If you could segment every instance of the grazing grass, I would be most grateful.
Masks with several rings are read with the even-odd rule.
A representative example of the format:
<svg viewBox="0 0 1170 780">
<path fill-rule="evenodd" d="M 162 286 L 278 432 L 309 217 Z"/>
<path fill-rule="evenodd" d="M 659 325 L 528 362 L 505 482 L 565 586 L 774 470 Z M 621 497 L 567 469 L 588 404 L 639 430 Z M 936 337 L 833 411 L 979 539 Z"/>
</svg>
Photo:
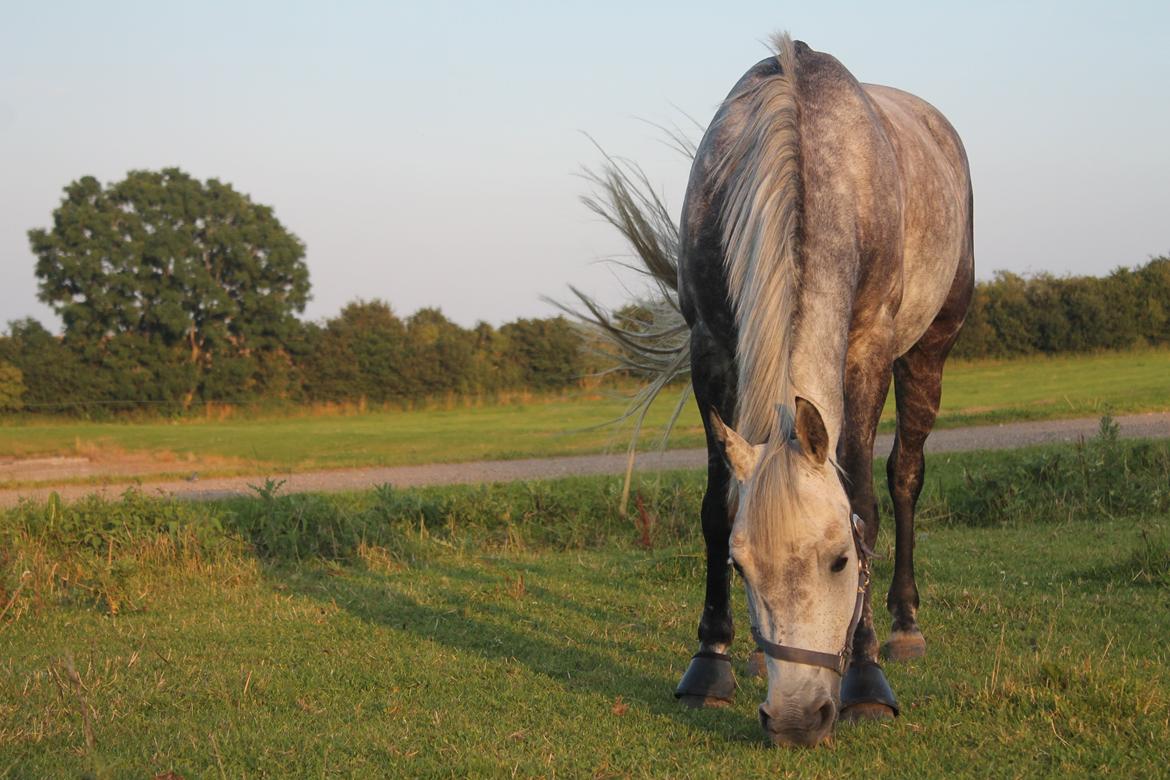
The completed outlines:
<svg viewBox="0 0 1170 780">
<path fill-rule="evenodd" d="M 736 705 L 723 710 L 685 711 L 670 696 L 691 650 L 702 597 L 702 562 L 696 516 L 702 478 L 693 472 L 647 476 L 639 487 L 648 519 L 638 528 L 614 516 L 618 480 L 610 478 L 332 496 L 283 496 L 272 482 L 251 499 L 200 505 L 128 495 L 120 502 L 27 504 L 0 516 L 0 775 L 25 776 L 352 776 L 820 776 L 1158 776 L 1170 738 L 1170 613 L 1170 443 L 1119 442 L 1106 433 L 1083 447 L 932 457 L 917 546 L 928 659 L 886 669 L 905 710 L 897 721 L 840 728 L 832 746 L 811 751 L 766 748 L 754 715 L 765 686 L 742 675 Z M 889 582 L 889 558 L 877 562 L 876 582 Z M 890 551 L 887 528 L 878 551 Z"/>
<path fill-rule="evenodd" d="M 203 476 L 260 473 L 274 469 L 300 470 L 549 456 L 620 449 L 628 442 L 628 432 L 603 426 L 623 411 L 623 400 L 593 396 L 533 403 L 404 412 L 378 412 L 349 416 L 300 416 L 253 419 L 158 421 L 133 423 L 14 419 L 0 426 L 0 458 L 81 454 L 117 465 L 119 453 L 156 453 L 163 465 L 152 467 L 155 476 L 186 476 L 196 469 Z M 1170 409 L 1170 349 L 1082 356 L 953 363 L 947 370 L 940 427 L 1056 417 L 1096 416 L 1100 413 Z M 669 444 L 673 447 L 702 446 L 702 429 L 694 405 L 684 412 Z M 657 403 L 646 425 L 645 446 L 651 446 L 671 412 L 676 395 Z M 891 398 L 883 425 L 889 430 L 893 415 Z"/>
</svg>

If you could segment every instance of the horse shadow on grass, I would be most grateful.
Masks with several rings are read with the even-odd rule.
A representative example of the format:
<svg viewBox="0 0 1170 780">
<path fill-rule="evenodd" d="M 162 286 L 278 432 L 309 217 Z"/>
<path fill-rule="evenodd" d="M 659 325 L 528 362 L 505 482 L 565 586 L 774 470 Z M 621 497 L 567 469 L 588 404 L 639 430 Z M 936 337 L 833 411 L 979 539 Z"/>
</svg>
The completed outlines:
<svg viewBox="0 0 1170 780">
<path fill-rule="evenodd" d="M 626 619 L 564 593 L 556 593 L 537 585 L 517 586 L 500 577 L 500 573 L 533 571 L 535 565 L 499 564 L 491 575 L 482 571 L 482 564 L 429 559 L 403 572 L 385 573 L 355 565 L 340 576 L 303 577 L 280 565 L 268 567 L 268 576 L 288 592 L 343 609 L 364 622 L 405 633 L 424 643 L 435 643 L 463 655 L 473 654 L 487 661 L 520 664 L 531 673 L 567 690 L 594 693 L 610 701 L 620 699 L 655 715 L 668 717 L 690 728 L 700 729 L 732 741 L 759 742 L 757 721 L 736 708 L 687 710 L 673 698 L 673 689 L 680 670 L 670 665 L 681 660 L 677 651 L 660 646 L 649 660 L 664 671 L 660 673 L 646 670 L 645 649 L 632 642 L 603 638 L 596 628 L 615 627 Z M 602 582 L 601 575 L 583 573 L 586 581 Z M 415 577 L 416 570 L 425 570 L 423 577 Z M 422 595 L 409 592 L 426 587 Z"/>
</svg>

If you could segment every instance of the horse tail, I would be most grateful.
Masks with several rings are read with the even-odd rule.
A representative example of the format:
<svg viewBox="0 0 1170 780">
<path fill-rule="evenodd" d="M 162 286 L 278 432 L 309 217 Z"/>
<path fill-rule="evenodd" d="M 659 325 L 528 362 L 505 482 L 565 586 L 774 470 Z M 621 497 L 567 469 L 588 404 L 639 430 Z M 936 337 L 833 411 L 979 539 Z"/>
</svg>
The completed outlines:
<svg viewBox="0 0 1170 780">
<path fill-rule="evenodd" d="M 620 512 L 625 515 L 639 437 L 647 412 L 660 393 L 674 382 L 690 375 L 690 335 L 678 301 L 679 229 L 672 215 L 641 168 L 632 161 L 612 157 L 602 152 L 605 162 L 600 171 L 586 169 L 585 176 L 595 186 L 592 193 L 581 198 L 587 207 L 619 231 L 629 244 L 635 262 L 614 261 L 643 275 L 652 285 L 653 293 L 613 312 L 573 286 L 569 286 L 582 308 L 576 308 L 553 301 L 583 329 L 585 348 L 599 355 L 608 367 L 601 374 L 621 372 L 640 380 L 640 386 L 616 423 L 633 422 Z M 691 385 L 685 383 L 663 432 L 661 444 L 664 448 L 669 434 L 690 397 Z M 671 133 L 671 139 L 686 156 L 694 157 L 695 147 L 680 133 Z"/>
<path fill-rule="evenodd" d="M 794 44 L 786 32 L 772 38 L 779 72 L 752 82 L 729 96 L 721 114 L 736 131 L 728 134 L 725 150 L 714 171 L 724 195 L 720 214 L 726 278 L 737 325 L 738 403 L 736 422 L 738 432 L 752 443 L 766 440 L 777 423 L 777 404 L 791 406 L 791 381 L 788 362 L 790 333 L 798 286 L 800 225 L 802 190 L 796 60 Z"/>
<path fill-rule="evenodd" d="M 787 33 L 772 39 L 780 72 L 730 96 L 724 108 L 745 112 L 746 124 L 715 168 L 727 191 L 721 215 L 726 272 L 740 335 L 738 346 L 740 400 L 737 421 L 750 441 L 763 441 L 774 423 L 777 403 L 790 401 L 786 344 L 795 297 L 801 188 L 799 158 L 800 144 L 795 83 L 795 50 Z M 651 404 L 668 385 L 690 375 L 690 333 L 678 302 L 679 228 L 638 164 L 603 154 L 606 162 L 600 171 L 585 171 L 595 190 L 583 203 L 622 234 L 630 246 L 637 264 L 623 264 L 648 277 L 658 293 L 625 310 L 611 311 L 570 285 L 582 308 L 578 309 L 552 301 L 584 328 L 587 345 L 613 365 L 607 372 L 623 372 L 643 381 L 619 421 L 634 420 L 620 511 L 625 514 L 639 433 Z M 662 434 L 663 447 L 691 393 L 689 381 L 684 387 Z M 695 157 L 695 146 L 679 133 L 670 133 L 672 141 L 689 157 Z"/>
</svg>

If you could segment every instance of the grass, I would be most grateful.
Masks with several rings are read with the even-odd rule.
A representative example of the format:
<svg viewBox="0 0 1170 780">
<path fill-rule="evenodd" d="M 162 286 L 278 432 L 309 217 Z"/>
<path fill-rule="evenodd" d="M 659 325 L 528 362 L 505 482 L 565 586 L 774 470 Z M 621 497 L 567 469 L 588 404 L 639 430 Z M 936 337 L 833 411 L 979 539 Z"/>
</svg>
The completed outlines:
<svg viewBox="0 0 1170 780">
<path fill-rule="evenodd" d="M 330 496 L 285 496 L 270 482 L 254 498 L 207 505 L 164 501 L 132 493 L 119 502 L 25 504 L 0 518 L 0 776 L 249 776 L 364 775 L 383 776 L 852 776 L 1155 776 L 1162 771 L 1170 724 L 1166 602 L 1170 578 L 1170 443 L 1117 442 L 1108 428 L 1087 446 L 932 458 L 917 548 L 929 658 L 919 664 L 887 667 L 905 713 L 895 722 L 841 728 L 828 749 L 789 751 L 766 748 L 754 716 L 764 684 L 742 676 L 736 704 L 726 710 L 684 711 L 669 695 L 690 653 L 702 596 L 702 563 L 696 518 L 702 478 L 693 472 L 647 476 L 640 486 L 649 522 L 637 529 L 612 513 L 619 485 L 614 478 Z M 889 558 L 877 562 L 877 583 L 889 582 Z M 890 552 L 887 526 L 878 550 Z"/>
<path fill-rule="evenodd" d="M 628 433 L 604 425 L 623 411 L 623 400 L 595 396 L 473 408 L 435 409 L 407 412 L 377 412 L 348 416 L 301 416 L 252 419 L 159 421 L 133 423 L 13 419 L 0 426 L 0 458 L 80 454 L 116 464 L 120 453 L 149 453 L 159 464 L 148 478 L 187 476 L 195 469 L 203 476 L 265 473 L 274 470 L 305 470 L 563 455 L 621 449 L 628 441 Z M 1058 358 L 1034 358 L 966 363 L 956 361 L 948 367 L 939 427 L 1061 417 L 1096 416 L 1105 411 L 1120 412 L 1170 409 L 1170 349 Z M 702 429 L 694 405 L 684 413 L 669 443 L 673 447 L 702 447 Z M 652 446 L 676 399 L 662 398 L 648 419 L 643 446 Z M 890 430 L 893 417 L 892 400 L 888 403 L 883 426 Z"/>
</svg>

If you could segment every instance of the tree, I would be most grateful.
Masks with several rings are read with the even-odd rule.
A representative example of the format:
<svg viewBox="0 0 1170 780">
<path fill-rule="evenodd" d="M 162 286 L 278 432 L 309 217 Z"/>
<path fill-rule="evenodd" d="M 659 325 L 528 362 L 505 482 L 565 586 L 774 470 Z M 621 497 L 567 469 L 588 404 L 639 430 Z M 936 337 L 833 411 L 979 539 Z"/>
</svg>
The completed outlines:
<svg viewBox="0 0 1170 780">
<path fill-rule="evenodd" d="M 110 394 L 110 377 L 103 371 L 95 370 L 86 364 L 79 355 L 32 318 L 9 322 L 9 336 L 0 340 L 0 358 L 20 369 L 25 390 L 22 398 L 24 409 L 40 413 L 90 413 L 102 411 Z"/>
<path fill-rule="evenodd" d="M 410 395 L 417 398 L 450 393 L 465 393 L 474 390 L 468 385 L 473 369 L 473 356 L 477 338 L 475 333 L 467 331 L 445 317 L 438 308 L 429 307 L 418 310 L 406 321 L 407 346 L 406 359 L 411 383 L 408 389 Z"/>
<path fill-rule="evenodd" d="M 951 353 L 952 357 L 967 358 L 982 358 L 996 353 L 997 332 L 987 318 L 987 301 L 986 284 L 980 283 L 975 286 L 970 304 L 962 328 Z"/>
<path fill-rule="evenodd" d="M 1028 301 L 1028 281 L 1019 275 L 1004 271 L 996 271 L 993 281 L 984 285 L 986 305 L 985 311 L 988 321 L 995 330 L 998 336 L 994 354 L 1002 356 L 1017 354 L 1029 354 L 1036 351 L 1035 338 L 1034 314 Z"/>
<path fill-rule="evenodd" d="M 316 336 L 319 342 L 318 348 L 308 358 L 306 374 L 311 386 L 310 391 L 314 398 L 333 401 L 366 399 L 376 403 L 400 400 L 408 394 L 410 383 L 410 368 L 406 362 L 406 327 L 386 302 L 376 299 L 371 301 L 357 300 L 346 305 L 336 317 L 329 320 Z"/>
<path fill-rule="evenodd" d="M 16 367 L 0 359 L 0 412 L 11 411 L 17 411 L 22 408 L 23 404 L 22 398 L 25 391 L 22 372 Z"/>
<path fill-rule="evenodd" d="M 132 171 L 123 181 L 104 187 L 93 177 L 83 177 L 67 186 L 50 228 L 29 230 L 29 238 L 35 256 L 40 299 L 51 305 L 64 321 L 67 338 L 96 342 L 125 334 L 159 340 L 165 349 L 182 345 L 190 362 L 205 370 L 217 353 L 247 354 L 250 350 L 279 348 L 297 326 L 295 314 L 303 310 L 310 290 L 303 243 L 280 224 L 270 207 L 258 204 L 215 178 L 202 183 L 175 167 L 156 172 Z"/>
<path fill-rule="evenodd" d="M 473 389 L 481 393 L 496 393 L 502 390 L 522 387 L 522 381 L 518 369 L 508 359 L 509 341 L 505 335 L 488 323 L 480 321 L 473 327 L 474 349 L 468 382 Z"/>
<path fill-rule="evenodd" d="M 564 387 L 580 379 L 583 366 L 581 358 L 581 339 L 569 322 L 562 317 L 544 319 L 519 319 L 501 327 L 500 333 L 508 339 L 508 357 L 517 367 L 522 384 L 529 389 L 546 390 Z"/>
<path fill-rule="evenodd" d="M 1135 270 L 1133 284 L 1134 294 L 1136 298 L 1135 305 L 1141 333 L 1147 342 L 1152 344 L 1170 343 L 1170 257 L 1159 257 L 1153 259 L 1145 266 Z"/>
</svg>

